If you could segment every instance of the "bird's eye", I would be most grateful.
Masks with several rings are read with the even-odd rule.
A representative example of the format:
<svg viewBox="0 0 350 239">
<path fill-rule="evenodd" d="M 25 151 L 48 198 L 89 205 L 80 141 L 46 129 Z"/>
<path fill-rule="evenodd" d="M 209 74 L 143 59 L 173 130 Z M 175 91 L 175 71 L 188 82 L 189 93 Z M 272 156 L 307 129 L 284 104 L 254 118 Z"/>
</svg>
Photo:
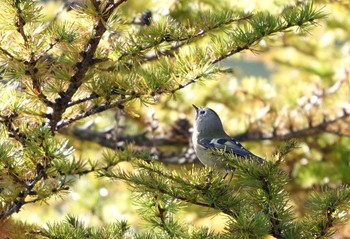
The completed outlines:
<svg viewBox="0 0 350 239">
<path fill-rule="evenodd" d="M 205 113 L 205 111 L 200 111 L 199 113 L 202 115 L 206 114 Z"/>
</svg>

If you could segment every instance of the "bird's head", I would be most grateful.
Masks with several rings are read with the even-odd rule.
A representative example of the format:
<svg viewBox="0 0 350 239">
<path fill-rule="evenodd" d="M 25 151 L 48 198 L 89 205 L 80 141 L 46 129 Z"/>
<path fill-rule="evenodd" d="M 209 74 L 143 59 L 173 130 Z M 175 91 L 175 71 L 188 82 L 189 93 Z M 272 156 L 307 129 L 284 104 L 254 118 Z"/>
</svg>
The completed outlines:
<svg viewBox="0 0 350 239">
<path fill-rule="evenodd" d="M 194 131 L 201 135 L 205 137 L 206 136 L 227 135 L 224 131 L 222 123 L 217 113 L 213 110 L 207 107 L 198 107 L 194 105 L 192 106 L 195 108 Z"/>
</svg>

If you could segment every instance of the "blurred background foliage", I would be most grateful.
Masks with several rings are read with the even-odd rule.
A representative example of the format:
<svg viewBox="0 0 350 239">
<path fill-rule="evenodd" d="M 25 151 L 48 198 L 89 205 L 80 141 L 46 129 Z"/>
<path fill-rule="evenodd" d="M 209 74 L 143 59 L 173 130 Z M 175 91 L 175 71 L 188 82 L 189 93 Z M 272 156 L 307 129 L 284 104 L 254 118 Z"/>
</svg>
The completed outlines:
<svg viewBox="0 0 350 239">
<path fill-rule="evenodd" d="M 349 116 L 342 117 L 346 112 L 350 112 L 350 80 L 349 76 L 350 56 L 350 4 L 346 1 L 318 0 L 313 3 L 321 8 L 328 15 L 322 20 L 317 22 L 317 26 L 291 33 L 278 33 L 262 40 L 254 47 L 254 51 L 245 51 L 217 64 L 232 70 L 220 74 L 207 81 L 200 81 L 190 85 L 170 96 L 155 96 L 157 103 L 148 105 L 135 102 L 128 107 L 126 114 L 117 109 L 110 110 L 93 117 L 86 118 L 79 122 L 79 129 L 87 129 L 102 132 L 122 130 L 124 134 L 133 135 L 146 134 L 151 138 L 165 138 L 178 139 L 179 144 L 151 147 L 154 152 L 177 153 L 190 152 L 190 131 L 194 113 L 191 104 L 211 107 L 220 115 L 229 134 L 242 141 L 244 145 L 257 155 L 268 158 L 274 153 L 275 147 L 287 138 L 297 138 L 301 146 L 289 155 L 285 167 L 292 179 L 287 190 L 292 193 L 293 203 L 302 216 L 304 212 L 304 201 L 309 190 L 317 190 L 326 185 L 333 187 L 350 182 L 350 137 Z M 137 207 L 132 200 L 132 193 L 123 182 L 97 178 L 93 175 L 89 174 L 77 178 L 69 193 L 60 198 L 51 198 L 44 204 L 33 204 L 25 206 L 21 211 L 12 217 L 17 220 L 39 225 L 62 220 L 69 214 L 76 215 L 88 225 L 104 225 L 117 219 L 126 219 L 136 231 L 142 227 L 143 223 L 137 212 Z M 192 22 L 195 11 L 207 9 L 213 11 L 226 7 L 240 11 L 266 11 L 277 15 L 285 5 L 297 3 L 295 1 L 277 0 L 261 1 L 257 0 L 243 1 L 188 1 L 184 0 L 152 1 L 137 1 L 129 0 L 121 8 L 124 16 L 131 16 L 127 21 L 134 22 L 142 21 L 142 15 L 151 13 L 153 21 L 168 15 L 180 22 Z M 62 133 L 76 149 L 75 156 L 80 159 L 99 161 L 106 150 L 105 145 L 68 130 Z M 213 230 L 220 231 L 225 224 L 225 217 L 199 207 L 185 207 L 178 215 L 189 223 L 208 226 Z M 43 22 L 57 17 L 62 21 L 73 16 L 66 10 L 69 5 L 74 7 L 74 1 L 47 1 L 41 3 L 44 9 Z M 345 225 L 339 232 L 340 238 L 350 238 L 350 225 Z M 183 166 L 178 163 L 168 163 L 168 167 L 175 169 Z M 207 44 L 206 39 L 198 39 L 193 44 Z M 113 34 L 123 34 L 123 27 Z M 322 126 L 328 119 L 335 122 Z M 132 166 L 128 163 L 122 163 L 126 169 Z M 194 158 L 195 167 L 202 167 Z M 148 27 L 135 24 L 135 28 Z M 191 162 L 185 166 L 192 168 Z M 189 162 L 184 160 L 179 163 Z"/>
</svg>

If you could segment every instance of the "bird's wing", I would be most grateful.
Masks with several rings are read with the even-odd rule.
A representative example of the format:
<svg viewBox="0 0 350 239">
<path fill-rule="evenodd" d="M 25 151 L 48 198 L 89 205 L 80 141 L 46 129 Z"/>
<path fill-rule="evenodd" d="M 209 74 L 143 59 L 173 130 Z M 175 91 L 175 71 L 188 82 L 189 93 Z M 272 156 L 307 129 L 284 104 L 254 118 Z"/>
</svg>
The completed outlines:
<svg viewBox="0 0 350 239">
<path fill-rule="evenodd" d="M 216 149 L 225 150 L 226 153 L 232 153 L 238 156 L 239 156 L 247 158 L 252 158 L 257 160 L 257 161 L 261 163 L 265 160 L 255 155 L 243 147 L 239 142 L 232 138 L 213 138 L 211 139 L 205 138 L 202 139 L 197 142 L 200 146 L 206 149 Z"/>
</svg>

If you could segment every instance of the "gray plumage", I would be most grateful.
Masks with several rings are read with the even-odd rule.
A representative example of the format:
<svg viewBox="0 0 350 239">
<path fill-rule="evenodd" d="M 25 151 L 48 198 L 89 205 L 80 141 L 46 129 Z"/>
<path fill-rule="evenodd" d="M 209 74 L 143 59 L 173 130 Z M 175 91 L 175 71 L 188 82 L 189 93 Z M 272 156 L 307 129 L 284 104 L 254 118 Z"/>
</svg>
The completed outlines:
<svg viewBox="0 0 350 239">
<path fill-rule="evenodd" d="M 218 158 L 219 157 L 209 153 L 209 149 L 216 149 L 225 150 L 225 152 L 230 153 L 243 158 L 248 158 L 253 159 L 259 162 L 259 163 L 263 163 L 265 160 L 255 155 L 243 147 L 238 141 L 231 137 L 227 135 L 224 129 L 221 121 L 219 117 L 215 111 L 207 107 L 197 107 L 193 105 L 196 111 L 194 123 L 193 130 L 192 140 L 195 152 L 200 161 L 205 165 L 213 167 L 226 167 L 226 165 Z"/>
</svg>

